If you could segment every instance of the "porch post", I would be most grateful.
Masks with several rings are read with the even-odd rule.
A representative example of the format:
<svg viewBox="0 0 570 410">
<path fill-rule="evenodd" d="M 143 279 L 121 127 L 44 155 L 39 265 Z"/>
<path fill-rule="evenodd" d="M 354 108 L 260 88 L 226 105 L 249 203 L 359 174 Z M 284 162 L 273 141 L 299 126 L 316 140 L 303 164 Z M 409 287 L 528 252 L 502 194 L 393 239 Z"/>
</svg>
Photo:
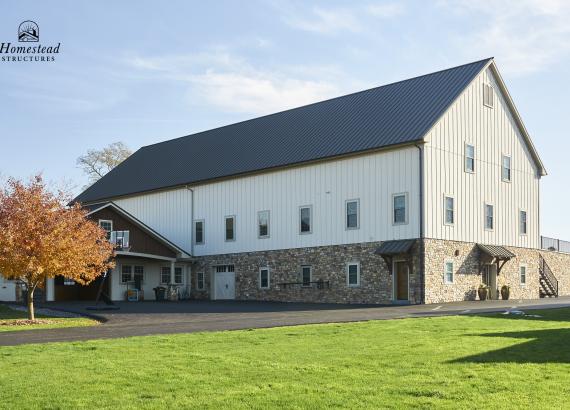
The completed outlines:
<svg viewBox="0 0 570 410">
<path fill-rule="evenodd" d="M 173 284 L 175 283 L 175 262 L 173 261 L 171 261 L 170 272 L 170 283 Z"/>
</svg>

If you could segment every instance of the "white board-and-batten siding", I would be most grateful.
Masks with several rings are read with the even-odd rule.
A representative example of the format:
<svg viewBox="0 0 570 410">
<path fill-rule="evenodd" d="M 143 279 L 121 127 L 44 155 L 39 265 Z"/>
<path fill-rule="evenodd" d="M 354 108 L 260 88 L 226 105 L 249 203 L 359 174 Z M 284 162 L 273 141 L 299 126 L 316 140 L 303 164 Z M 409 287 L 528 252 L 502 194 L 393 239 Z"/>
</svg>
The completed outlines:
<svg viewBox="0 0 570 410">
<path fill-rule="evenodd" d="M 488 68 L 479 75 L 450 108 L 426 137 L 425 152 L 425 173 L 426 237 L 432 238 L 534 248 L 539 247 L 539 180 L 538 171 L 492 71 Z M 452 226 L 444 224 L 444 198 L 447 194 L 455 199 L 455 222 Z M 465 143 L 475 146 L 475 174 L 465 172 Z M 502 155 L 511 156 L 512 182 L 503 182 L 501 178 Z M 484 204 L 494 205 L 494 230 L 486 230 L 484 223 Z M 485 83 L 493 85 L 494 94 L 494 108 L 483 105 L 483 87 Z M 527 211 L 527 235 L 521 235 L 519 228 L 519 210 Z"/>
<path fill-rule="evenodd" d="M 331 245 L 398 239 L 417 238 L 419 234 L 419 150 L 414 146 L 374 153 L 230 179 L 191 187 L 194 193 L 194 220 L 203 220 L 205 227 L 205 243 L 194 245 L 194 256 Z M 193 233 L 191 219 L 192 192 L 187 187 L 174 190 L 140 195 L 113 201 L 119 206 L 179 246 L 189 251 Z M 408 198 L 407 224 L 393 225 L 393 194 L 406 193 Z M 349 229 L 345 228 L 345 202 L 352 199 L 359 199 L 359 229 Z M 299 234 L 299 207 L 306 205 L 312 206 L 312 232 L 308 234 Z M 268 238 L 258 238 L 258 211 L 270 210 L 270 234 Z M 236 216 L 235 241 L 224 241 L 225 216 Z"/>
</svg>

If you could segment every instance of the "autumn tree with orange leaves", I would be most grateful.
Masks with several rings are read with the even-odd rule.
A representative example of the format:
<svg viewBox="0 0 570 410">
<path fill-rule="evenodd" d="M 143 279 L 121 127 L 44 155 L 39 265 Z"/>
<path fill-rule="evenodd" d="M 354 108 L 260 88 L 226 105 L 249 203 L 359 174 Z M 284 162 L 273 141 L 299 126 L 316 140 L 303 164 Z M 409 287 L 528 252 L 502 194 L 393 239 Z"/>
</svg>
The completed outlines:
<svg viewBox="0 0 570 410">
<path fill-rule="evenodd" d="M 79 204 L 67 207 L 70 197 L 62 192 L 52 193 L 47 187 L 39 174 L 26 183 L 10 178 L 0 192 L 0 274 L 9 280 L 21 280 L 28 290 L 27 294 L 28 314 L 30 320 L 35 320 L 33 301 L 34 290 L 44 287 L 46 279 L 60 275 L 83 285 L 90 283 L 100 275 L 114 266 L 113 258 L 113 247 L 106 239 L 106 232 L 95 223 L 87 218 L 87 211 L 81 208 Z"/>
</svg>

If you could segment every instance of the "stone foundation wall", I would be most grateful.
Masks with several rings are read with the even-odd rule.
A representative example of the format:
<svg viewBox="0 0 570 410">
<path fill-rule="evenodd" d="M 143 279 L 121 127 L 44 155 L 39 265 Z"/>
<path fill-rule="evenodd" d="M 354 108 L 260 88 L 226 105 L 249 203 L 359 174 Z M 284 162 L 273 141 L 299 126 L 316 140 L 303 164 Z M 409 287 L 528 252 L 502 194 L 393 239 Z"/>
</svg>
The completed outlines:
<svg viewBox="0 0 570 410">
<path fill-rule="evenodd" d="M 216 265 L 234 264 L 236 274 L 236 300 L 278 301 L 289 302 L 375 304 L 390 304 L 393 299 L 393 286 L 392 277 L 382 257 L 374 254 L 374 251 L 382 242 L 266 251 L 207 256 L 199 257 L 192 269 L 193 285 L 192 298 L 209 298 L 213 274 Z M 421 303 L 419 274 L 419 251 L 416 243 L 412 258 L 413 268 L 410 278 L 410 303 Z M 298 285 L 282 285 L 285 283 L 300 282 L 301 265 L 312 265 L 312 281 L 328 281 L 330 285 L 320 290 L 315 283 L 309 287 Z M 347 283 L 347 262 L 360 262 L 360 287 L 349 287 Z M 260 267 L 268 267 L 270 271 L 270 289 L 259 289 L 259 271 Z M 206 291 L 196 291 L 195 280 L 195 272 L 206 272 Z"/>
<path fill-rule="evenodd" d="M 474 243 L 429 239 L 425 239 L 425 267 L 426 303 L 438 303 L 467 300 L 478 300 L 477 291 L 479 286 L 483 281 L 480 259 L 485 259 L 485 255 L 481 255 L 478 246 Z M 511 287 L 510 299 L 534 299 L 539 298 L 539 251 L 535 249 L 510 247 L 505 247 L 517 256 L 503 266 L 497 278 L 497 290 L 506 284 Z M 454 283 L 446 284 L 444 280 L 444 268 L 446 261 L 452 261 L 454 265 Z M 522 285 L 520 281 L 520 265 L 525 265 L 527 269 L 526 274 L 526 284 Z"/>
<path fill-rule="evenodd" d="M 541 254 L 558 280 L 559 288 L 559 296 L 566 296 L 570 295 L 570 254 L 553 251 L 540 251 Z"/>
</svg>

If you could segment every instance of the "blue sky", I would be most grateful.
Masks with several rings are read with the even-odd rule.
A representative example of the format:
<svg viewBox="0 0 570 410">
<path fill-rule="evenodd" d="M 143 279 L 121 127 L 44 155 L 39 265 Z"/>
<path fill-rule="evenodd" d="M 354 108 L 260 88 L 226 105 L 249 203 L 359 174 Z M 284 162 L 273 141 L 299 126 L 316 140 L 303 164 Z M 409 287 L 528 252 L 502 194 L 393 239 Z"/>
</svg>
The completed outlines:
<svg viewBox="0 0 570 410">
<path fill-rule="evenodd" d="M 570 150 L 566 121 L 570 116 L 568 97 L 570 93 L 570 2 L 564 0 L 460 1 L 325 1 L 321 2 L 261 1 L 121 1 L 47 1 L 5 2 L 0 18 L 0 42 L 17 42 L 17 26 L 25 19 L 39 23 L 41 44 L 62 43 L 56 62 L 42 63 L 0 62 L 0 176 L 27 177 L 41 170 L 49 181 L 83 186 L 87 181 L 75 164 L 76 158 L 90 148 L 100 148 L 114 141 L 123 141 L 132 149 L 199 131 L 488 57 L 493 55 L 549 173 L 541 182 L 542 234 L 570 239 L 570 224 L 567 156 Z"/>
</svg>

